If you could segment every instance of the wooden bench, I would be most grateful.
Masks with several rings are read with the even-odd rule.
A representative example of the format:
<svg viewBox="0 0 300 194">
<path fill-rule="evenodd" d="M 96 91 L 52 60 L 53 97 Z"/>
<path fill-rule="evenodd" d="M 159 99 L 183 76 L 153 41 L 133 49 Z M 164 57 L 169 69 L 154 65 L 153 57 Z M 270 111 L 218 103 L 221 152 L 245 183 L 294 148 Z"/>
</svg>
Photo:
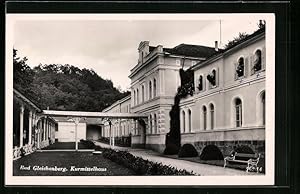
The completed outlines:
<svg viewBox="0 0 300 194">
<path fill-rule="evenodd" d="M 235 152 L 233 155 L 225 157 L 224 160 L 224 168 L 226 167 L 227 163 L 231 162 L 247 164 L 246 171 L 246 172 L 253 171 L 259 172 L 258 163 L 260 158 L 260 154 L 255 154 L 241 153 Z"/>
</svg>

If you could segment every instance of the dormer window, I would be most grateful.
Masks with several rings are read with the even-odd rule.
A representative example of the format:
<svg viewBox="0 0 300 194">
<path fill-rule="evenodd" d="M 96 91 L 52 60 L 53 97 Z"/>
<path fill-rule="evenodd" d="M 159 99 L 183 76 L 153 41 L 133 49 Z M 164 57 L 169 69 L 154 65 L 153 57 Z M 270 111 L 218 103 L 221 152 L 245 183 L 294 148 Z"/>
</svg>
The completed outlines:
<svg viewBox="0 0 300 194">
<path fill-rule="evenodd" d="M 241 77 L 244 76 L 244 69 L 245 65 L 244 62 L 244 58 L 242 57 L 240 57 L 238 61 L 237 68 L 236 66 L 236 71 L 237 77 Z"/>
<path fill-rule="evenodd" d="M 211 85 L 212 86 L 216 86 L 216 70 L 214 70 L 216 69 L 212 70 L 211 74 L 209 74 L 207 75 L 207 79 Z"/>
</svg>

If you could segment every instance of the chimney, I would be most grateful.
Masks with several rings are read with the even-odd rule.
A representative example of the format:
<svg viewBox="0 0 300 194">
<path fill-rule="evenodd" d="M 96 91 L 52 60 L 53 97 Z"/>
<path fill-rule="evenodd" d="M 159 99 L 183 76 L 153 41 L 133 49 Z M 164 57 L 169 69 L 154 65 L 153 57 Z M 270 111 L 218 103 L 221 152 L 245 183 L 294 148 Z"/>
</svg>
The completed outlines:
<svg viewBox="0 0 300 194">
<path fill-rule="evenodd" d="M 218 41 L 215 41 L 215 51 L 218 51 Z"/>
</svg>

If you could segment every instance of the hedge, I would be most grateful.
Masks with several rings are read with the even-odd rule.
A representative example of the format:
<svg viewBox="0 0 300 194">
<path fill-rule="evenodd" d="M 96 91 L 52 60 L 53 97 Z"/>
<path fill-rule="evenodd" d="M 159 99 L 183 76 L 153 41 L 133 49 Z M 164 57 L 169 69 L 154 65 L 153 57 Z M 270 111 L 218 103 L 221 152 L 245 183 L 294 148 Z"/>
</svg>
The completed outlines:
<svg viewBox="0 0 300 194">
<path fill-rule="evenodd" d="M 222 153 L 217 146 L 213 145 L 209 145 L 207 146 L 203 149 L 201 154 L 200 156 L 200 160 L 223 160 L 224 158 Z"/>
<path fill-rule="evenodd" d="M 137 175 L 196 175 L 195 173 L 186 171 L 187 170 L 180 170 L 174 167 L 163 165 L 162 163 L 158 163 L 147 160 L 142 159 L 144 158 L 134 156 L 128 152 L 124 151 L 117 151 L 110 149 L 105 149 L 102 153 L 103 157 L 107 158 L 121 165 L 133 170 Z"/>
<path fill-rule="evenodd" d="M 198 155 L 198 153 L 194 146 L 191 144 L 184 144 L 180 149 L 178 155 L 179 158 L 188 157 L 197 157 Z"/>
<path fill-rule="evenodd" d="M 79 141 L 89 149 L 94 149 L 95 147 L 95 146 L 94 142 L 93 142 L 89 140 L 84 140 L 82 139 Z"/>
</svg>

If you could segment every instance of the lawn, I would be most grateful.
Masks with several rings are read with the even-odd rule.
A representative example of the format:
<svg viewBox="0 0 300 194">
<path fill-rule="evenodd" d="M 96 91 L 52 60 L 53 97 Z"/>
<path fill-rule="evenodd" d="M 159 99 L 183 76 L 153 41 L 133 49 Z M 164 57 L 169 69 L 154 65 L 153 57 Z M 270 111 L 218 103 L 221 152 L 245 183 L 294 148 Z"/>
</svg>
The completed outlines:
<svg viewBox="0 0 300 194">
<path fill-rule="evenodd" d="M 13 162 L 13 175 L 16 176 L 123 176 L 136 175 L 133 171 L 116 163 L 115 163 L 110 160 L 105 158 L 101 155 L 93 155 L 92 152 L 58 152 L 36 152 L 19 159 Z M 48 166 L 48 170 L 35 170 L 37 166 L 42 167 Z M 60 168 L 68 171 L 53 171 L 49 170 L 50 168 L 54 169 L 56 165 L 56 169 Z M 95 169 L 96 166 L 98 171 L 86 171 L 90 168 Z M 77 168 L 85 168 L 85 171 L 73 171 L 76 170 L 82 170 Z M 106 168 L 106 172 L 102 170 Z M 73 165 L 76 168 L 72 168 Z"/>
</svg>

